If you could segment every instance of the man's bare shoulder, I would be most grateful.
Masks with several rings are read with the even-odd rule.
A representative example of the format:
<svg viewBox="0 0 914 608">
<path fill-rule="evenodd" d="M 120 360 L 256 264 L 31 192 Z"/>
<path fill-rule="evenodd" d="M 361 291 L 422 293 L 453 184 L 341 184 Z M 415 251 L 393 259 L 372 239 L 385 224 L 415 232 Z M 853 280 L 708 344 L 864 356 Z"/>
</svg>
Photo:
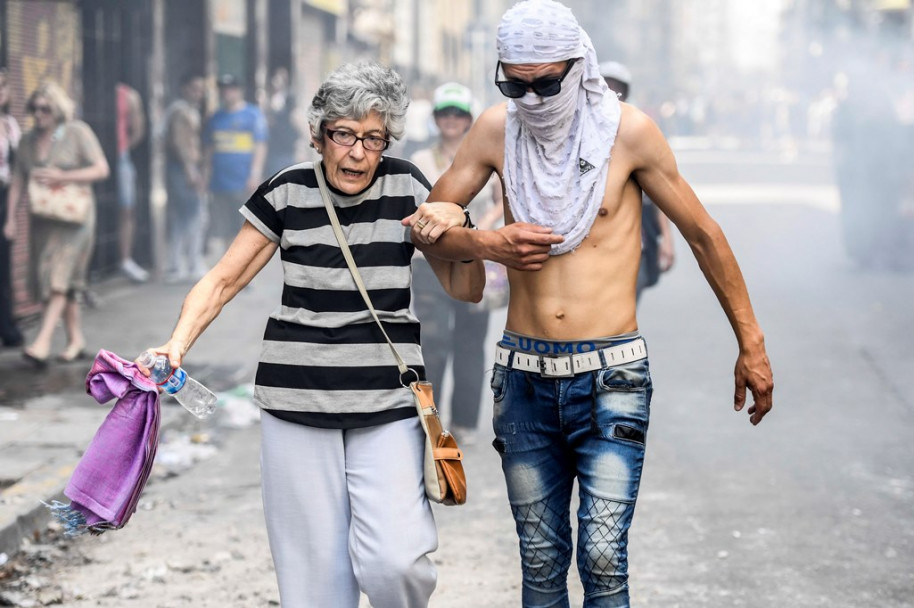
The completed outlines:
<svg viewBox="0 0 914 608">
<path fill-rule="evenodd" d="M 478 124 L 483 126 L 488 129 L 489 128 L 504 127 L 507 111 L 507 102 L 498 104 L 489 107 L 481 113 L 476 122 Z"/>
<path fill-rule="evenodd" d="M 655 122 L 646 114 L 634 106 L 623 102 L 620 124 L 615 143 L 620 146 L 636 165 L 638 160 L 653 156 L 667 147 L 665 139 Z"/>
<path fill-rule="evenodd" d="M 464 142 L 464 147 L 474 155 L 475 160 L 494 167 L 500 166 L 500 161 L 504 153 L 504 146 L 506 111 L 506 102 L 488 108 L 482 112 L 474 123 Z"/>
<path fill-rule="evenodd" d="M 634 145 L 641 141 L 646 137 L 651 137 L 657 129 L 656 125 L 650 117 L 638 108 L 625 102 L 621 102 L 622 109 L 619 129 L 616 139 L 627 145 Z"/>
</svg>

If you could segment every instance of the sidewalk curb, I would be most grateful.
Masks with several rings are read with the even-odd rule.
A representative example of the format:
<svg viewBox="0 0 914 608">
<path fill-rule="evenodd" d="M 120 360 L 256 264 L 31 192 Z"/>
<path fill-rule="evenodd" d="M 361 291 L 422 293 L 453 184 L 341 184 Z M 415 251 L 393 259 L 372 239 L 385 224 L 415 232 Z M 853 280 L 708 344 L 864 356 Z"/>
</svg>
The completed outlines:
<svg viewBox="0 0 914 608">
<path fill-rule="evenodd" d="M 45 527 L 50 520 L 50 511 L 39 501 L 65 500 L 63 491 L 77 463 L 61 465 L 52 461 L 3 491 L 4 497 L 21 497 L 22 501 L 7 509 L 12 512 L 3 516 L 4 507 L 0 504 L 0 553 L 4 553 L 11 557 L 20 551 L 22 539 L 35 531 Z"/>
<path fill-rule="evenodd" d="M 9 559 L 20 552 L 23 539 L 39 533 L 51 522 L 52 516 L 50 511 L 42 502 L 49 503 L 55 500 L 69 502 L 64 493 L 67 483 L 80 460 L 54 459 L 30 473 L 14 484 L 2 490 L 3 498 L 23 498 L 19 503 L 8 506 L 0 503 L 0 554 L 6 554 Z M 184 413 L 175 411 L 177 415 L 169 421 L 163 422 L 160 428 L 160 437 L 166 432 L 180 429 L 186 421 Z M 12 513 L 4 514 L 8 509 Z"/>
</svg>

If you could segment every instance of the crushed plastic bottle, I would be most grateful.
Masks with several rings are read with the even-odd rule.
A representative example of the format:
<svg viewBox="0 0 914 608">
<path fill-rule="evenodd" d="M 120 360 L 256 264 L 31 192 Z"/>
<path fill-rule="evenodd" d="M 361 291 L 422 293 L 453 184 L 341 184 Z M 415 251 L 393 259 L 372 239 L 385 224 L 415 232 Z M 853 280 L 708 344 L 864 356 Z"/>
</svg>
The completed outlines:
<svg viewBox="0 0 914 608">
<path fill-rule="evenodd" d="M 146 351 L 139 356 L 136 362 L 150 370 L 150 378 L 168 394 L 172 395 L 185 409 L 198 418 L 203 419 L 209 417 L 215 410 L 217 398 L 215 394 L 200 383 L 192 378 L 180 367 L 173 369 L 165 355 L 157 355 L 149 351 Z"/>
</svg>

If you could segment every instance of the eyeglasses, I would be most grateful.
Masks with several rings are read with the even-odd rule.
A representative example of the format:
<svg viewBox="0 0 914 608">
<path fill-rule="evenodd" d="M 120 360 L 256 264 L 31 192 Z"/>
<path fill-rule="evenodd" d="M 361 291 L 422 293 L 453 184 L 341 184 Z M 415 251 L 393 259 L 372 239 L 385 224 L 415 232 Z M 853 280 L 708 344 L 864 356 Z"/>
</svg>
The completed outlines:
<svg viewBox="0 0 914 608">
<path fill-rule="evenodd" d="M 52 108 L 47 105 L 34 105 L 29 108 L 29 111 L 33 114 L 41 113 L 44 114 L 52 114 Z"/>
<path fill-rule="evenodd" d="M 386 150 L 390 144 L 390 140 L 376 136 L 370 136 L 360 137 L 348 131 L 327 129 L 326 132 L 332 141 L 342 146 L 350 147 L 354 146 L 357 141 L 361 141 L 365 150 L 374 152 Z"/>
<path fill-rule="evenodd" d="M 559 77 L 551 76 L 537 79 L 531 82 L 527 82 L 516 80 L 511 80 L 495 81 L 496 85 L 504 96 L 511 98 L 520 98 L 524 96 L 529 89 L 538 95 L 544 97 L 548 97 L 556 95 L 561 91 L 561 86 L 564 79 L 565 79 L 576 60 L 573 59 L 568 61 L 564 71 Z M 496 78 L 502 65 L 499 60 L 496 70 Z"/>
</svg>

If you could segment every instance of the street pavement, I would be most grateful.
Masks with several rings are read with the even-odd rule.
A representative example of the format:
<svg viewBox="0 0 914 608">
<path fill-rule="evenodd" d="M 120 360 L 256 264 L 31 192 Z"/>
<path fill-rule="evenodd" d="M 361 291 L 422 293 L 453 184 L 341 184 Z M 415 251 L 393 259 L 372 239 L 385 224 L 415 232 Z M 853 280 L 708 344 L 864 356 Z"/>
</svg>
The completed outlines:
<svg viewBox="0 0 914 608">
<path fill-rule="evenodd" d="M 683 241 L 677 240 L 677 266 L 642 298 L 638 319 L 649 346 L 655 388 L 647 462 L 629 547 L 633 605 L 654 608 L 911 607 L 914 594 L 914 400 L 906 387 L 913 361 L 914 275 L 854 268 L 842 251 L 835 189 L 818 178 L 804 182 L 797 171 L 784 178 L 736 165 L 746 184 L 694 180 L 696 190 L 724 229 L 741 264 L 766 340 L 775 375 L 775 409 L 758 428 L 732 409 L 733 367 L 738 349 L 726 319 Z M 65 543 L 66 551 L 53 552 L 36 536 L 23 544 L 45 588 L 56 588 L 67 606 L 264 606 L 278 602 L 260 508 L 257 427 L 221 433 L 217 455 L 178 476 L 154 479 L 135 518 L 124 530 Z M 431 605 L 437 608 L 517 606 L 520 598 L 519 559 L 497 455 L 489 445 L 491 405 L 483 388 L 483 419 L 474 442 L 465 446 L 470 501 L 463 507 L 435 507 L 441 546 L 434 555 L 440 584 Z M 51 368 L 46 379 L 30 370 L 12 353 L 0 354 L 0 382 L 4 388 L 46 382 L 27 398 L 0 398 L 0 471 L 48 466 L 39 454 L 53 454 L 62 467 L 73 461 L 107 411 L 80 392 L 85 369 Z M 274 264 L 229 306 L 186 361 L 189 372 L 220 391 L 250 380 L 264 320 L 278 298 L 278 271 Z M 103 293 L 105 306 L 87 313 L 88 334 L 95 344 L 131 357 L 143 347 L 165 341 L 183 295 L 178 287 L 113 285 Z M 168 423 L 185 431 L 216 433 L 214 429 L 171 406 Z M 680 160 L 685 176 L 704 175 L 707 168 Z M 496 339 L 505 315 L 493 314 L 489 341 Z M 572 605 L 581 605 L 580 585 L 571 573 Z M 7 513 L 8 496 L 22 481 L 0 493 L 0 512 Z M 446 401 L 447 381 L 438 399 Z"/>
</svg>

